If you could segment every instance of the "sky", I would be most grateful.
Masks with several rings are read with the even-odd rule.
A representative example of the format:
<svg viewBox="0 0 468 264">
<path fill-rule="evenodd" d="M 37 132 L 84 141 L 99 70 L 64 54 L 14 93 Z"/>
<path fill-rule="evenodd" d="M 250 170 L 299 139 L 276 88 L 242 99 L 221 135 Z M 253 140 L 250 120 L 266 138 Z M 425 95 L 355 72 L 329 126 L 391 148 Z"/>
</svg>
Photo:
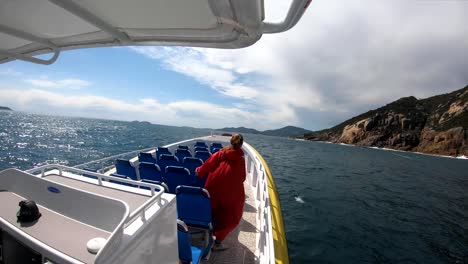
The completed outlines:
<svg viewBox="0 0 468 264">
<path fill-rule="evenodd" d="M 214 128 L 243 126 L 263 130 L 293 125 L 312 130 L 328 128 L 363 112 L 379 107 L 404 96 L 423 98 L 464 88 L 468 83 L 468 0 L 397 0 L 393 1 L 333 0 L 313 0 L 303 17 L 295 27 L 285 33 L 265 35 L 255 44 L 243 49 L 229 50 L 176 47 L 118 47 L 86 49 L 62 52 L 57 62 L 49 66 L 37 65 L 19 61 L 0 64 L 0 104 L 24 112 L 132 121 L 137 120 L 168 125 Z M 279 21 L 288 7 L 288 1 L 265 1 L 267 21 Z"/>
</svg>

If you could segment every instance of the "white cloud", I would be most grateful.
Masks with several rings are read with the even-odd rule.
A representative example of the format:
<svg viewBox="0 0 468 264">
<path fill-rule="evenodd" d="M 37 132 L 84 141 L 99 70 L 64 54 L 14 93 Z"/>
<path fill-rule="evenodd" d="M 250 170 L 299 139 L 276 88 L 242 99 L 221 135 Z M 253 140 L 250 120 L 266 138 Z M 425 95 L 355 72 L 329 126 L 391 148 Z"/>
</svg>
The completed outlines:
<svg viewBox="0 0 468 264">
<path fill-rule="evenodd" d="M 224 95 L 237 98 L 246 99 L 251 99 L 258 96 L 258 91 L 254 88 L 250 87 L 238 79 L 235 72 L 233 72 L 230 62 L 218 62 L 214 63 L 212 58 L 206 56 L 203 49 L 164 47 L 132 47 L 133 50 L 151 58 L 163 61 L 166 68 L 183 74 L 193 78 L 203 84 L 207 85 L 216 91 Z"/>
<path fill-rule="evenodd" d="M 187 100 L 181 101 L 176 101 L 165 104 L 163 104 L 152 98 L 144 98 L 131 102 L 124 101 L 100 96 L 90 95 L 73 96 L 60 94 L 60 93 L 34 89 L 2 88 L 0 91 L 0 105 L 6 105 L 16 110 L 36 113 L 49 114 L 54 114 L 114 119 L 131 121 L 136 120 L 144 120 L 159 124 L 200 127 L 206 127 L 217 128 L 231 124 L 235 124 L 240 126 L 244 126 L 253 122 L 258 122 L 257 117 L 246 111 L 241 110 L 204 102 Z"/>
<path fill-rule="evenodd" d="M 29 83 L 35 86 L 43 88 L 62 88 L 79 89 L 91 85 L 91 82 L 85 80 L 77 79 L 70 79 L 54 80 L 50 80 L 46 78 L 43 78 L 39 79 L 26 79 L 25 82 Z"/>
<path fill-rule="evenodd" d="M 236 105 L 242 109 L 243 104 L 255 105 L 257 110 L 268 123 L 278 127 L 290 124 L 297 124 L 316 129 L 335 124 L 361 112 L 383 105 L 404 96 L 427 97 L 461 88 L 468 84 L 468 17 L 468 1 L 392 1 L 388 2 L 360 1 L 313 1 L 306 13 L 296 27 L 285 33 L 263 36 L 259 42 L 250 47 L 238 50 L 225 50 L 190 48 L 133 48 L 138 52 L 163 62 L 167 68 L 191 77 L 202 83 L 210 85 L 216 91 L 229 96 L 245 99 L 243 103 Z M 274 7 L 269 12 L 275 21 L 285 16 L 285 4 L 269 3 Z M 319 113 L 327 117 L 321 119 Z"/>
</svg>

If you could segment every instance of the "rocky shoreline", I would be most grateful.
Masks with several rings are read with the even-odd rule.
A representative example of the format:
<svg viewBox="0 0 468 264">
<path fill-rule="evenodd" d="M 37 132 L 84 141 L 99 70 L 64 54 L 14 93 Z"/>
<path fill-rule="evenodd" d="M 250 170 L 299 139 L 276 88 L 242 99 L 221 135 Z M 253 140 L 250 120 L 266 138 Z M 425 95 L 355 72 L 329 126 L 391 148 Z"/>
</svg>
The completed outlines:
<svg viewBox="0 0 468 264">
<path fill-rule="evenodd" d="M 350 119 L 332 128 L 313 132 L 304 135 L 304 140 L 327 141 L 334 143 L 342 143 L 360 146 L 384 148 L 390 149 L 456 157 L 461 156 L 468 156 L 468 85 L 464 88 L 450 93 L 419 100 L 414 97 L 408 97 L 402 98 L 385 106 L 365 113 Z"/>
</svg>

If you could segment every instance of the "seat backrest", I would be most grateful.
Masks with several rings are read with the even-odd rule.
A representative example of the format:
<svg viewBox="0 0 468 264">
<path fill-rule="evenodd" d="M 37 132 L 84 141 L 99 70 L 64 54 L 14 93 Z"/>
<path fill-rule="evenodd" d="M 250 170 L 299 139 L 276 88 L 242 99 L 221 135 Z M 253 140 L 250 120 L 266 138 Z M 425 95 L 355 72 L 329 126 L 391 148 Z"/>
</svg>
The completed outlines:
<svg viewBox="0 0 468 264">
<path fill-rule="evenodd" d="M 196 151 L 194 157 L 202 159 L 205 162 L 211 155 L 211 153 L 207 151 Z"/>
<path fill-rule="evenodd" d="M 212 226 L 210 198 L 208 191 L 205 189 L 197 187 L 184 186 L 180 186 L 176 188 L 176 192 L 177 210 L 178 218 L 184 221 L 188 226 L 192 226 L 196 227 L 201 228 L 211 229 Z"/>
<path fill-rule="evenodd" d="M 180 149 L 189 150 L 189 147 L 186 145 L 179 145 L 178 144 L 177 149 Z"/>
<path fill-rule="evenodd" d="M 197 141 L 194 145 L 196 147 L 206 147 L 207 148 L 208 147 L 205 142 L 201 141 Z"/>
<path fill-rule="evenodd" d="M 145 179 L 153 181 L 157 181 L 162 182 L 163 178 L 159 165 L 151 163 L 145 162 L 141 162 L 140 161 L 139 166 L 140 179 Z"/>
<path fill-rule="evenodd" d="M 157 160 L 159 160 L 161 155 L 165 154 L 169 155 L 173 155 L 172 154 L 169 150 L 168 148 L 164 147 L 158 147 L 156 151 L 156 156 Z"/>
<path fill-rule="evenodd" d="M 202 179 L 201 179 L 197 176 L 195 172 L 196 168 L 200 167 L 203 163 L 202 159 L 191 157 L 185 157 L 183 161 L 183 166 L 189 170 L 191 174 L 192 182 L 191 186 L 202 187 L 204 187 L 204 185 L 206 181 L 206 177 Z"/>
<path fill-rule="evenodd" d="M 141 152 L 138 154 L 138 158 L 139 162 L 146 162 L 156 164 L 157 162 L 157 161 L 153 156 L 151 153 Z"/>
<path fill-rule="evenodd" d="M 208 148 L 206 147 L 201 147 L 199 146 L 194 148 L 194 152 L 199 151 L 208 151 Z"/>
<path fill-rule="evenodd" d="M 122 175 L 123 175 L 132 179 L 133 180 L 138 180 L 137 177 L 135 169 L 131 164 L 129 160 L 119 159 L 117 159 L 115 163 L 116 171 L 117 174 Z"/>
<path fill-rule="evenodd" d="M 180 262 L 184 264 L 188 264 L 192 262 L 192 255 L 191 248 L 190 239 L 187 226 L 186 225 L 183 221 L 178 219 L 177 221 L 178 239 L 178 249 Z"/>
<path fill-rule="evenodd" d="M 169 166 L 179 166 L 181 165 L 177 157 L 173 155 L 163 154 L 160 156 L 160 160 L 158 162 L 159 166 L 164 178 L 164 176 L 166 172 L 166 167 Z"/>
<path fill-rule="evenodd" d="M 212 143 L 210 147 L 210 151 L 211 153 L 215 153 L 214 149 L 218 149 L 218 150 L 222 148 L 223 148 L 222 144 L 217 142 L 213 142 L 215 143 Z"/>
<path fill-rule="evenodd" d="M 221 148 L 212 148 L 211 153 L 213 154 L 219 151 Z"/>
<path fill-rule="evenodd" d="M 192 156 L 191 152 L 187 149 L 177 149 L 175 153 L 175 155 L 179 160 L 179 162 L 182 162 L 185 157 L 192 157 Z"/>
<path fill-rule="evenodd" d="M 175 193 L 175 190 L 177 186 L 182 185 L 191 185 L 192 183 L 192 179 L 189 170 L 183 167 L 177 166 L 167 166 L 164 178 L 167 184 L 169 189 L 169 193 Z"/>
</svg>

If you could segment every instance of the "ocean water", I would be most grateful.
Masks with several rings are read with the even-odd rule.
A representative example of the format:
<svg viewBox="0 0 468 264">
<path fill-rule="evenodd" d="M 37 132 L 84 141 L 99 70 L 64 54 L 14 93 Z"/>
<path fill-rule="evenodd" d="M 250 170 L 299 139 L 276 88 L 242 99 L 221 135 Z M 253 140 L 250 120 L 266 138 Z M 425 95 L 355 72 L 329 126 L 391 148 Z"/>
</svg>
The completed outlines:
<svg viewBox="0 0 468 264">
<path fill-rule="evenodd" d="M 282 205 L 291 263 L 468 263 L 468 161 L 408 153 L 296 140 L 256 135 L 244 135 L 246 141 L 253 145 L 265 158 L 275 178 Z M 145 123 L 34 115 L 16 112 L 0 111 L 0 169 L 14 167 L 25 169 L 51 162 L 57 162 L 71 166 L 135 149 L 166 144 L 184 139 L 210 134 L 209 130 L 152 125 Z"/>
</svg>

